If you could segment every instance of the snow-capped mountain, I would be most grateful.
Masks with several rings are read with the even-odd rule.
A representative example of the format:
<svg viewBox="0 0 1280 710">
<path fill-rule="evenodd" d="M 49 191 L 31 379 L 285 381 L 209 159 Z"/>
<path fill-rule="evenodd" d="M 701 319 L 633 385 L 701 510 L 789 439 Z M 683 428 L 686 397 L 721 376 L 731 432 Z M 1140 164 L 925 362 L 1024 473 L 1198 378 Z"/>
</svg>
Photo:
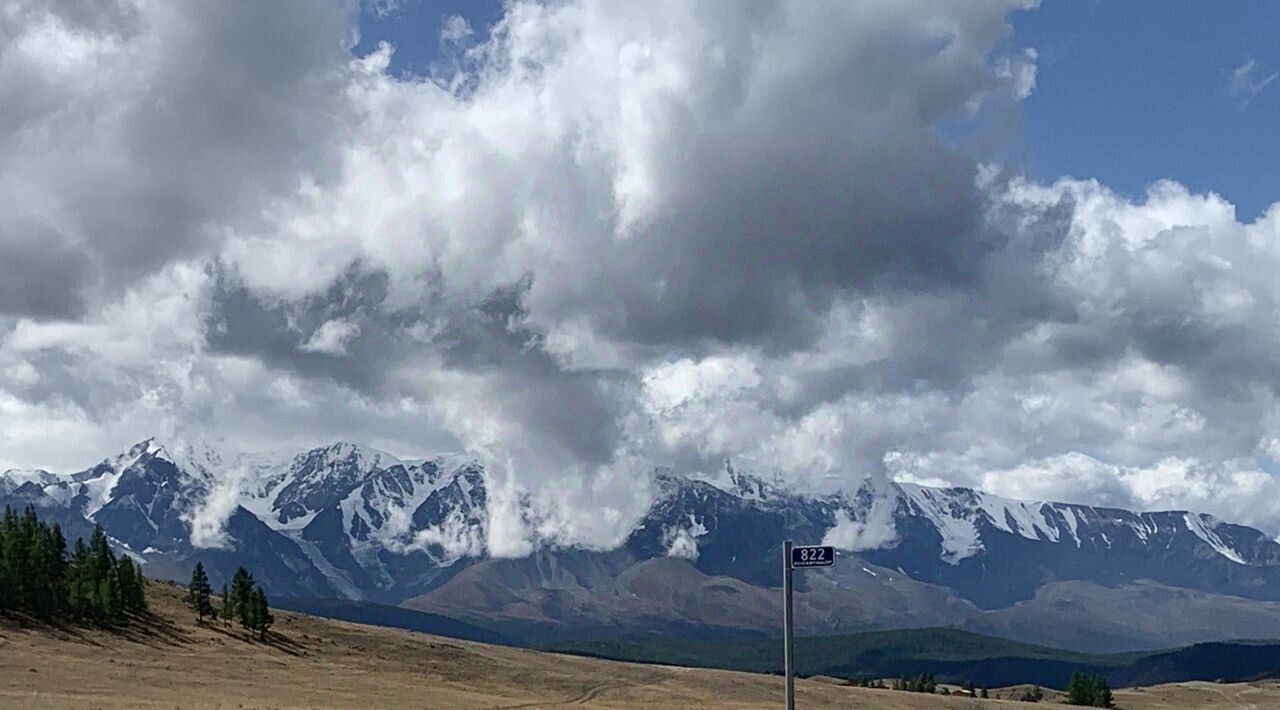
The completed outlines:
<svg viewBox="0 0 1280 710">
<path fill-rule="evenodd" d="M 1062 593 L 1097 599 L 1163 599 L 1234 611 L 1217 629 L 1186 629 L 1195 641 L 1241 628 L 1280 636 L 1280 545 L 1259 531 L 1190 512 L 1135 512 L 1064 503 L 1016 501 L 968 489 L 868 481 L 853 491 L 823 496 L 802 495 L 733 469 L 689 477 L 655 472 L 656 500 L 621 548 L 607 553 L 543 546 L 525 560 L 486 559 L 487 487 L 483 467 L 464 455 L 406 461 L 365 446 L 340 442 L 291 455 L 222 455 L 215 447 L 147 440 L 82 472 L 10 471 L 0 475 L 0 504 L 35 505 L 77 535 L 99 523 L 119 547 L 143 561 L 151 575 L 183 579 L 197 560 L 204 561 L 216 584 L 245 563 L 273 595 L 346 598 L 407 605 L 479 621 L 505 621 L 531 628 L 655 628 L 702 633 L 708 628 L 765 631 L 776 625 L 774 588 L 780 583 L 779 546 L 784 539 L 837 545 L 844 559 L 828 575 L 807 574 L 801 590 L 812 632 L 891 625 L 962 624 L 1037 640 L 1038 626 L 1027 621 L 1063 608 Z M 1177 637 L 1151 624 L 1114 635 L 1117 646 Z"/>
<path fill-rule="evenodd" d="M 223 456 L 207 445 L 165 444 L 150 438 L 86 470 L 63 476 L 41 471 L 10 471 L 0 475 L 0 503 L 29 504 L 82 518 L 82 529 L 99 523 L 118 546 L 146 563 L 153 574 L 181 578 L 197 560 L 204 560 L 216 582 L 243 563 L 253 567 L 266 587 L 277 594 L 393 599 L 407 583 L 420 592 L 466 554 L 480 554 L 486 502 L 481 468 L 463 457 L 444 457 L 427 461 L 404 461 L 367 447 L 340 443 L 286 457 L 257 455 Z"/>
</svg>

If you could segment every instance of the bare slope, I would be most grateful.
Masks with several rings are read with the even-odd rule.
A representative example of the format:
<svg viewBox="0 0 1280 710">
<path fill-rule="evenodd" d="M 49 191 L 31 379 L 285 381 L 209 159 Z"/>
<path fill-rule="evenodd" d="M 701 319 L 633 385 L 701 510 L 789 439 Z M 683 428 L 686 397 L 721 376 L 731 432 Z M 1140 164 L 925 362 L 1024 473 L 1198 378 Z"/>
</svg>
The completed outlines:
<svg viewBox="0 0 1280 710">
<path fill-rule="evenodd" d="M 150 593 L 155 618 L 124 632 L 26 627 L 0 621 L 0 708 L 309 708 L 652 707 L 776 707 L 781 696 L 781 679 L 775 676 L 607 662 L 452 640 L 404 631 L 331 621 L 299 614 L 278 612 L 275 638 L 268 644 L 249 640 L 239 629 L 196 625 L 180 602 L 179 588 L 153 582 Z M 799 707 L 885 708 L 905 710 L 936 708 L 1028 707 L 1008 702 L 948 698 L 852 688 L 818 679 L 798 682 Z M 1191 708 L 1233 697 L 1262 707 L 1280 703 L 1280 693 L 1274 687 L 1197 685 L 1158 688 L 1119 694 L 1122 708 Z"/>
</svg>

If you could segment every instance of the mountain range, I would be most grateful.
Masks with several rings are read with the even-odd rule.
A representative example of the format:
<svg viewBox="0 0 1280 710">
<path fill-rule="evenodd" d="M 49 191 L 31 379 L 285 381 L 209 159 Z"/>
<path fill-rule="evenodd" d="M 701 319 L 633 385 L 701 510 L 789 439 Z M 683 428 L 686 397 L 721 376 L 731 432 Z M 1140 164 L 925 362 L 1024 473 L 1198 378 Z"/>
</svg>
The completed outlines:
<svg viewBox="0 0 1280 710">
<path fill-rule="evenodd" d="M 823 635 L 903 627 L 950 627 L 1083 651 L 1146 649 L 1237 638 L 1280 638 L 1280 544 L 1255 529 L 1187 511 L 1139 512 L 1066 503 L 1016 501 L 973 490 L 867 480 L 854 490 L 824 495 L 801 494 L 727 466 L 712 476 L 654 472 L 655 501 L 621 546 L 607 551 L 543 544 L 521 559 L 495 559 L 486 553 L 489 478 L 475 458 L 454 455 L 408 461 L 356 444 L 338 443 L 289 455 L 225 455 L 211 447 L 148 439 L 81 472 L 11 471 L 0 474 L 0 505 L 33 505 L 75 537 L 99 523 L 117 547 L 143 562 L 148 576 L 185 580 L 197 560 L 203 562 L 216 586 L 243 563 L 275 597 L 332 598 L 367 605 L 365 619 L 392 605 L 445 617 L 525 643 L 661 635 L 694 638 L 768 637 L 780 633 L 781 541 L 834 543 L 841 551 L 835 568 L 797 573 L 796 609 L 800 634 Z"/>
</svg>

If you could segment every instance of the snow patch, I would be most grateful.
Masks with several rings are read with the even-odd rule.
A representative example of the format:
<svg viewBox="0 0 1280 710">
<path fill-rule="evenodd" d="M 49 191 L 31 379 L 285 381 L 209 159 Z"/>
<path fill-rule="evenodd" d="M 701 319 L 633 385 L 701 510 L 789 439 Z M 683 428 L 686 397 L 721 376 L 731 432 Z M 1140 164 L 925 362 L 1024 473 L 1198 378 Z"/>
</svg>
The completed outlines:
<svg viewBox="0 0 1280 710">
<path fill-rule="evenodd" d="M 899 487 L 919 514 L 931 522 L 942 538 L 941 543 L 942 548 L 941 559 L 949 564 L 956 565 L 963 559 L 973 556 L 983 549 L 977 528 L 973 521 L 963 516 L 963 510 L 958 510 L 954 498 L 942 489 L 934 489 L 906 483 L 898 483 Z"/>
<path fill-rule="evenodd" d="M 1243 565 L 1247 564 L 1241 555 L 1222 539 L 1215 531 L 1221 522 L 1211 516 L 1186 513 L 1184 519 L 1189 530 L 1220 554 L 1233 562 Z"/>
<path fill-rule="evenodd" d="M 975 491 L 973 494 L 980 509 L 984 511 L 998 529 L 1030 539 L 1046 539 L 1058 543 L 1060 535 L 1058 528 L 1044 514 L 1045 507 L 1051 507 L 1046 503 L 1009 500 Z"/>
<path fill-rule="evenodd" d="M 749 502 L 764 503 L 778 497 L 779 493 L 777 486 L 763 479 L 735 469 L 730 463 L 726 462 L 725 467 L 713 473 L 693 472 L 685 476 L 689 480 L 704 482 L 728 494 Z"/>
</svg>

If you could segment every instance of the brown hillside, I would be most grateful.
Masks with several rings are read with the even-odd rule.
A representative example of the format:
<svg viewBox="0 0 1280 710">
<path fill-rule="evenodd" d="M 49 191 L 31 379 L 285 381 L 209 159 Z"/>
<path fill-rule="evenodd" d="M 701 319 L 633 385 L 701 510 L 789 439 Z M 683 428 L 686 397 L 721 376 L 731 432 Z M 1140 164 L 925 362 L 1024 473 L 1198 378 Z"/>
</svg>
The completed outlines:
<svg viewBox="0 0 1280 710">
<path fill-rule="evenodd" d="M 252 640 L 242 630 L 214 624 L 197 625 L 180 601 L 181 589 L 167 584 L 151 583 L 152 618 L 119 632 L 34 626 L 0 621 L 0 708 L 56 708 L 494 708 L 583 706 L 626 708 L 657 707 L 777 707 L 781 696 L 781 679 L 772 676 L 608 662 L 458 641 L 409 632 L 332 621 L 279 611 L 275 631 L 267 644 Z M 947 708 L 1028 707 L 1019 703 L 922 696 L 898 692 L 857 689 L 818 679 L 798 682 L 799 708 Z M 1261 707 L 1280 705 L 1280 693 L 1273 688 L 1198 684 L 1119 694 L 1123 708 L 1191 708 L 1232 698 Z"/>
</svg>

